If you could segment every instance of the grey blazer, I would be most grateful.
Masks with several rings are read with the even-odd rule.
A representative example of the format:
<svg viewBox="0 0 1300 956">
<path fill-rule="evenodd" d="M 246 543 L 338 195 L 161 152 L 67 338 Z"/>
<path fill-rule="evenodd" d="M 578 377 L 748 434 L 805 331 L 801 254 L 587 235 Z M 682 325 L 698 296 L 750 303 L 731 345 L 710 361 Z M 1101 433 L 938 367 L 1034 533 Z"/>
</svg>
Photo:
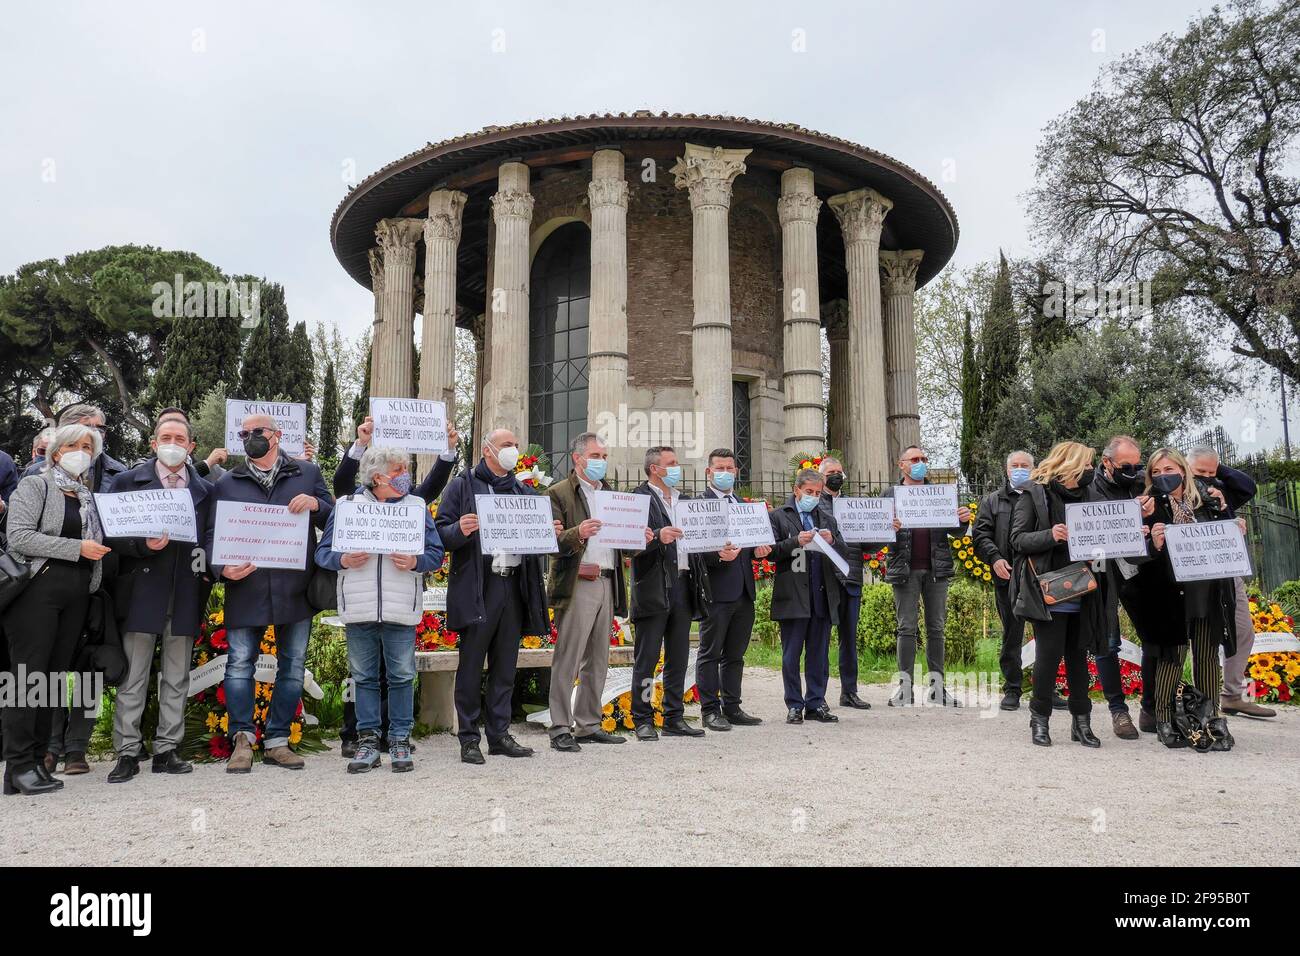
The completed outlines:
<svg viewBox="0 0 1300 956">
<path fill-rule="evenodd" d="M 68 538 L 60 536 L 65 514 L 64 496 L 49 471 L 22 478 L 10 499 L 7 531 L 9 549 L 28 558 L 34 575 L 51 558 L 74 562 L 80 558 L 81 538 Z M 89 588 L 92 593 L 98 589 L 102 574 L 101 561 L 94 561 Z"/>
</svg>

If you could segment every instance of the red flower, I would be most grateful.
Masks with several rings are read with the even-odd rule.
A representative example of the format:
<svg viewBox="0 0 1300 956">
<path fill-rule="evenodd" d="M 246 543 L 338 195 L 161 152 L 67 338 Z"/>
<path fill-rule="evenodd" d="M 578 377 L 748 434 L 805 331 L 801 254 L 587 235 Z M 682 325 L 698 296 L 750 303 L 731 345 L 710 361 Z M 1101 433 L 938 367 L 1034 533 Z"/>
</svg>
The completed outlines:
<svg viewBox="0 0 1300 956">
<path fill-rule="evenodd" d="M 297 704 L 295 715 L 295 719 L 301 718 L 304 710 L 302 700 L 300 699 Z"/>
<path fill-rule="evenodd" d="M 215 693 L 217 702 L 220 706 L 225 707 L 227 706 L 226 699 L 226 695 L 224 689 L 224 684 L 218 684 Z"/>
<path fill-rule="evenodd" d="M 199 691 L 195 696 L 196 702 L 201 703 L 205 702 L 206 698 L 206 691 Z"/>
<path fill-rule="evenodd" d="M 214 650 L 225 650 L 229 647 L 226 628 L 222 627 L 215 631 L 210 635 L 209 642 Z"/>
<path fill-rule="evenodd" d="M 215 734 L 209 739 L 208 746 L 210 754 L 216 759 L 228 759 L 232 752 L 232 748 L 230 742 L 225 736 L 219 734 Z"/>
</svg>

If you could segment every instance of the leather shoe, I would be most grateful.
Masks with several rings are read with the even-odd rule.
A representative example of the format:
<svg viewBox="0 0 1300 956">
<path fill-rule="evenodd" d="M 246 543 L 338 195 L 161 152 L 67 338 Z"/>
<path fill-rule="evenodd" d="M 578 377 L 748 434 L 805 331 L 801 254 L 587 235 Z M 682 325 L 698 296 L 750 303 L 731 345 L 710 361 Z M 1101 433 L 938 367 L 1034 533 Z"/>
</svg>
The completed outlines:
<svg viewBox="0 0 1300 956">
<path fill-rule="evenodd" d="M 1051 746 L 1052 742 L 1049 733 L 1049 717 L 1030 712 L 1031 741 L 1034 745 L 1043 746 Z"/>
<path fill-rule="evenodd" d="M 1227 715 L 1235 715 L 1259 718 L 1271 718 L 1276 716 L 1276 710 L 1262 706 L 1252 701 L 1247 701 L 1243 699 L 1230 700 L 1225 698 L 1221 700 L 1221 711 Z"/>
<path fill-rule="evenodd" d="M 683 718 L 676 718 L 664 723 L 662 730 L 663 736 L 694 737 L 701 737 L 705 735 L 705 730 L 690 726 Z"/>
<path fill-rule="evenodd" d="M 90 768 L 85 758 L 84 752 L 70 752 L 65 755 L 63 773 L 66 775 L 79 775 L 89 773 Z"/>
<path fill-rule="evenodd" d="M 1139 739 L 1139 732 L 1133 723 L 1128 712 L 1124 711 L 1112 713 L 1113 730 L 1117 738 L 1128 740 L 1134 740 Z"/>
<path fill-rule="evenodd" d="M 804 720 L 803 708 L 793 707 L 788 710 L 786 720 L 787 724 L 802 724 Z"/>
<path fill-rule="evenodd" d="M 732 724 L 722 713 L 710 712 L 703 715 L 703 723 L 707 730 L 718 732 L 726 732 L 732 730 Z"/>
<path fill-rule="evenodd" d="M 488 755 L 501 755 L 513 758 L 526 758 L 534 755 L 533 749 L 519 744 L 512 735 L 508 734 L 497 740 L 489 742 Z"/>
<path fill-rule="evenodd" d="M 180 758 L 175 750 L 170 750 L 152 757 L 151 773 L 184 774 L 192 772 L 193 768 L 192 764 Z"/>
<path fill-rule="evenodd" d="M 57 756 L 52 753 L 48 752 L 44 755 L 41 764 L 48 775 L 53 775 L 56 770 L 58 762 Z"/>
<path fill-rule="evenodd" d="M 1018 710 L 1020 706 L 1021 696 L 1020 692 L 1015 690 L 1008 690 L 1004 694 L 998 708 L 1004 711 L 1014 711 Z"/>
<path fill-rule="evenodd" d="M 833 714 L 827 705 L 824 704 L 816 709 L 810 709 L 806 708 L 804 715 L 806 720 L 827 723 L 838 722 L 839 718 Z"/>
<path fill-rule="evenodd" d="M 347 740 L 342 740 L 340 744 L 340 756 L 349 760 L 356 756 L 358 745 L 357 739 L 349 739 Z"/>
<path fill-rule="evenodd" d="M 590 734 L 579 736 L 574 736 L 574 740 L 580 744 L 621 744 L 625 743 L 625 738 L 616 734 L 612 734 L 598 728 Z"/>
<path fill-rule="evenodd" d="M 763 723 L 762 719 L 748 714 L 739 708 L 735 708 L 729 711 L 725 711 L 723 715 L 729 724 L 733 726 L 757 726 Z"/>
<path fill-rule="evenodd" d="M 578 752 L 582 749 L 572 734 L 568 733 L 563 733 L 551 739 L 550 745 L 552 749 L 563 752 Z"/>
<path fill-rule="evenodd" d="M 461 744 L 461 761 L 468 764 L 479 765 L 485 764 L 485 759 L 481 751 L 478 741 L 470 741 Z"/>
<path fill-rule="evenodd" d="M 1157 733 L 1157 722 L 1154 713 L 1145 709 L 1140 708 L 1139 712 L 1138 725 L 1139 730 L 1143 733 Z"/>
<path fill-rule="evenodd" d="M 55 783 L 58 789 L 64 788 L 64 782 L 53 775 L 45 766 L 43 762 L 38 762 L 35 766 L 37 774 L 44 780 Z"/>
<path fill-rule="evenodd" d="M 108 776 L 106 780 L 110 783 L 127 782 L 139 773 L 139 759 L 133 755 L 124 755 L 119 757 L 115 766 Z"/>
<path fill-rule="evenodd" d="M 871 704 L 858 696 L 857 692 L 851 693 L 841 693 L 839 700 L 839 705 L 856 709 L 870 709 Z"/>
<path fill-rule="evenodd" d="M 38 773 L 34 767 L 25 771 L 14 773 L 6 772 L 3 779 L 3 794 L 8 795 L 41 795 L 55 792 L 62 789 L 58 781 L 48 780 Z"/>
<path fill-rule="evenodd" d="M 659 735 L 651 723 L 642 723 L 635 726 L 635 736 L 637 740 L 644 741 L 655 741 L 659 739 Z"/>
</svg>

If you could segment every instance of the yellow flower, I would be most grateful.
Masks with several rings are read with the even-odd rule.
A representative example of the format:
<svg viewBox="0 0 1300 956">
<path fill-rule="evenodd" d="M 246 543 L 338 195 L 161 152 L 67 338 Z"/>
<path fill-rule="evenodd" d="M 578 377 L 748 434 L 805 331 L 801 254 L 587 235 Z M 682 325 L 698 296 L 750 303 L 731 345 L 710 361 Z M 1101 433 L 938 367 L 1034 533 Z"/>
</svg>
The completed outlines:
<svg viewBox="0 0 1300 956">
<path fill-rule="evenodd" d="M 970 536 L 963 536 L 962 540 L 963 544 L 968 545 L 972 544 L 972 540 Z"/>
<path fill-rule="evenodd" d="M 991 580 L 991 575 L 988 573 L 984 573 L 982 576 L 983 580 L 987 582 Z"/>
<path fill-rule="evenodd" d="M 618 703 L 621 710 L 626 711 L 630 711 L 631 707 L 631 693 L 630 692 L 624 692 L 618 699 Z"/>
<path fill-rule="evenodd" d="M 664 723 L 664 717 L 662 712 L 655 712 L 653 715 L 653 722 L 656 727 L 662 727 Z"/>
<path fill-rule="evenodd" d="M 632 718 L 630 714 L 626 714 L 623 718 L 622 724 L 625 729 L 634 729 L 634 723 Z"/>
<path fill-rule="evenodd" d="M 205 720 L 205 723 L 208 733 L 214 733 L 219 725 L 220 722 L 214 711 L 209 711 Z"/>
<path fill-rule="evenodd" d="M 972 566 L 972 564 L 969 560 L 964 563 L 964 567 L 969 570 Z"/>
<path fill-rule="evenodd" d="M 524 648 L 531 649 L 541 648 L 541 640 L 539 636 L 534 635 L 524 636 L 522 644 Z"/>
<path fill-rule="evenodd" d="M 601 723 L 602 730 L 608 733 L 612 733 L 618 728 L 616 723 L 612 718 L 606 717 Z"/>
<path fill-rule="evenodd" d="M 229 717 L 228 713 L 221 716 L 219 723 L 219 725 L 223 734 L 228 734 L 229 730 Z"/>
<path fill-rule="evenodd" d="M 869 566 L 874 569 L 879 567 L 879 561 L 875 559 L 871 559 L 869 562 Z"/>
<path fill-rule="evenodd" d="M 611 716 L 614 710 L 614 706 L 612 702 L 605 704 L 602 709 L 602 713 L 606 716 Z"/>
<path fill-rule="evenodd" d="M 302 725 L 297 722 L 291 723 L 289 738 L 290 745 L 296 745 L 302 740 Z"/>
</svg>

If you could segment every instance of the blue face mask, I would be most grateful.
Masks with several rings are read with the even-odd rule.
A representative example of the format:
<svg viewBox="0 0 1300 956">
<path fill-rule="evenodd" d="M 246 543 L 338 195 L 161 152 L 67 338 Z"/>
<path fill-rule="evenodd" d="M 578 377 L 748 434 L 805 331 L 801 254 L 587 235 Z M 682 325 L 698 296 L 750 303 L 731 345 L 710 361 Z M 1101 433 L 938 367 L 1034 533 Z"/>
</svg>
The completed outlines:
<svg viewBox="0 0 1300 956">
<path fill-rule="evenodd" d="M 712 481 L 716 489 L 724 493 L 728 492 L 733 488 L 735 480 L 735 476 L 732 472 L 719 471 L 712 474 Z"/>
<path fill-rule="evenodd" d="M 1012 468 L 1010 472 L 1010 479 L 1011 485 L 1015 488 L 1022 488 L 1028 485 L 1030 479 L 1031 469 L 1027 468 Z"/>
<path fill-rule="evenodd" d="M 926 476 L 928 472 L 928 466 L 926 462 L 916 462 L 911 465 L 909 472 L 910 477 L 914 480 L 923 480 Z"/>
<path fill-rule="evenodd" d="M 820 495 L 800 495 L 797 500 L 797 506 L 799 511 L 806 513 L 813 511 L 818 505 Z"/>
<path fill-rule="evenodd" d="M 607 466 L 607 461 L 603 459 L 588 459 L 585 464 L 584 469 L 587 478 L 594 483 L 598 483 L 603 480 L 606 474 Z"/>
<path fill-rule="evenodd" d="M 676 487 L 680 482 L 682 475 L 682 469 L 678 464 L 673 466 L 666 466 L 666 473 L 662 479 L 665 485 L 671 488 Z"/>
<path fill-rule="evenodd" d="M 394 477 L 390 477 L 389 482 L 390 487 L 400 496 L 405 496 L 410 493 L 411 487 L 411 477 L 409 473 L 403 473 Z"/>
</svg>

